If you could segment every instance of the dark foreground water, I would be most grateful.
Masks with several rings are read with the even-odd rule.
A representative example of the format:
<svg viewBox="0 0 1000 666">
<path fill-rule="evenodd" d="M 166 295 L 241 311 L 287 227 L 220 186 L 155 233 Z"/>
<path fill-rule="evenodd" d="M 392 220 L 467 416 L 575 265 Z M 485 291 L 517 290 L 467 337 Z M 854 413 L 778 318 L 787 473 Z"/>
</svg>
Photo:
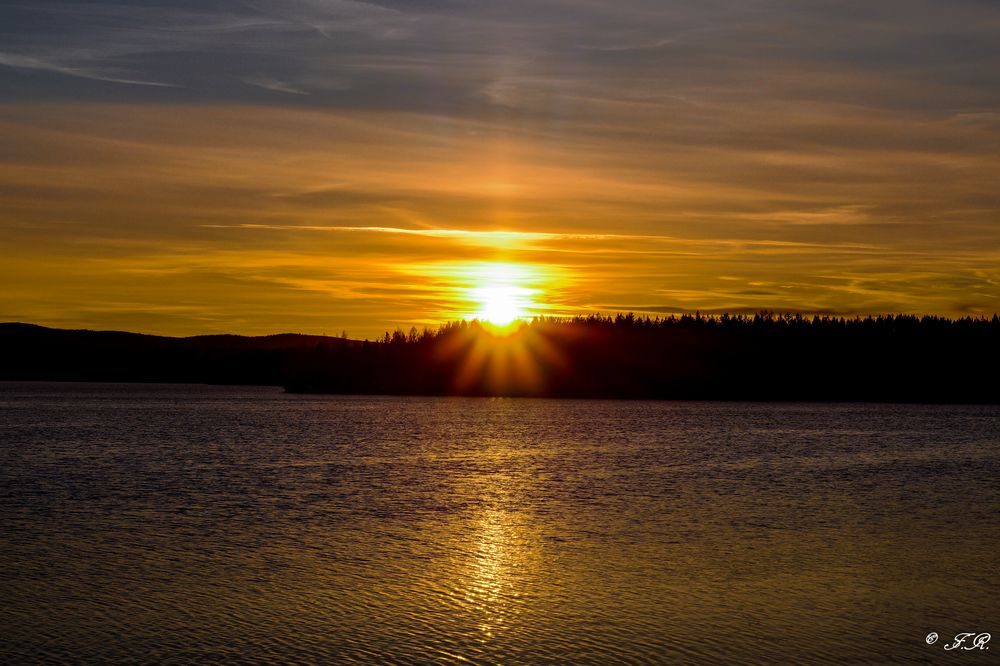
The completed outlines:
<svg viewBox="0 0 1000 666">
<path fill-rule="evenodd" d="M 0 662 L 192 662 L 775 663 L 997 662 L 1000 638 L 986 651 L 944 651 L 957 632 L 1000 632 L 1000 411 L 997 407 L 567 401 L 494 399 L 292 396 L 270 388 L 41 384 L 0 384 Z M 931 630 L 942 636 L 933 646 L 924 641 Z"/>
</svg>

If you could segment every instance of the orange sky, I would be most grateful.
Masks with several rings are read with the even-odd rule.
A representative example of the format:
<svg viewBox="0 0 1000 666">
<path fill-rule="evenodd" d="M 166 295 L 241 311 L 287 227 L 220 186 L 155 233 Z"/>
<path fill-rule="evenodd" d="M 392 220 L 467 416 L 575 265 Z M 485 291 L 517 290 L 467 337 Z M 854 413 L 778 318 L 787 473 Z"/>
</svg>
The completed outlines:
<svg viewBox="0 0 1000 666">
<path fill-rule="evenodd" d="M 820 19 L 862 41 L 824 57 L 808 51 L 808 37 L 794 33 L 797 58 L 760 50 L 749 22 L 720 27 L 728 40 L 688 27 L 671 38 L 670 26 L 699 18 L 665 13 L 658 32 L 656 7 L 634 2 L 628 30 L 538 34 L 507 17 L 477 16 L 474 25 L 503 34 L 498 42 L 434 43 L 418 9 L 389 8 L 373 18 L 348 2 L 334 18 L 353 17 L 356 44 L 337 52 L 328 38 L 316 47 L 331 71 L 348 67 L 354 78 L 320 77 L 311 51 L 282 69 L 299 77 L 222 76 L 207 66 L 221 93 L 180 78 L 195 70 L 151 64 L 130 52 L 92 55 L 82 63 L 37 46 L 50 28 L 26 28 L 14 49 L 0 49 L 0 83 L 11 82 L 0 104 L 0 320 L 174 334 L 304 332 L 367 336 L 481 314 L 490 288 L 514 289 L 526 315 L 629 311 L 645 313 L 784 311 L 857 314 L 884 312 L 989 315 L 1000 310 L 1000 99 L 986 83 L 999 72 L 993 63 L 953 76 L 963 62 L 927 64 L 889 21 L 857 34 L 840 19 L 782 13 L 774 2 L 757 30 L 804 28 Z M 972 5 L 961 4 L 969 15 L 940 30 L 984 38 Z M 372 76 L 402 69 L 423 72 L 410 87 Z M 356 36 L 395 21 L 402 37 Z M 582 18 L 597 10 L 588 5 L 544 4 Z M 282 61 L 286 51 L 263 51 L 257 68 Z M 935 25 L 903 22 L 932 41 Z M 274 98 L 227 92 L 232 83 Z M 884 53 L 860 57 L 888 38 Z"/>
</svg>

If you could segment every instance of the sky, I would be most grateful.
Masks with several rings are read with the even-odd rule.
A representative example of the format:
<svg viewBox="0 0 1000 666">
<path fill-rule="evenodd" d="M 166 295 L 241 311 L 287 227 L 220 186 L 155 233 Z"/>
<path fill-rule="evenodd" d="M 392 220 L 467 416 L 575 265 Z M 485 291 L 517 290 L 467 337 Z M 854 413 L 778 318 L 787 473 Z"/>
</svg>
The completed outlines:
<svg viewBox="0 0 1000 666">
<path fill-rule="evenodd" d="M 8 0 L 0 5 L 0 321 L 168 334 L 301 332 L 366 337 L 490 313 L 498 294 L 521 315 L 799 312 L 850 316 L 892 312 L 987 317 L 1000 310 L 1000 4 L 993 0 L 701 0 L 695 3 L 660 0 L 398 0 L 288 0 L 111 2 Z"/>
</svg>

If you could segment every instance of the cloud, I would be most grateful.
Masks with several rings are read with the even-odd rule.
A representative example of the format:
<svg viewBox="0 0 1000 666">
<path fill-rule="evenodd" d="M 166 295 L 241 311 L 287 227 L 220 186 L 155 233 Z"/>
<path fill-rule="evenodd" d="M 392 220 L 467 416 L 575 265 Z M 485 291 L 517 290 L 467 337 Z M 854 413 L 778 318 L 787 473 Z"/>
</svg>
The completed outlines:
<svg viewBox="0 0 1000 666">
<path fill-rule="evenodd" d="M 104 71 L 74 66 L 70 66 L 44 58 L 0 52 L 0 65 L 17 69 L 36 70 L 50 72 L 92 80 L 132 85 L 162 87 L 176 87 L 171 84 L 162 82 L 141 80 L 119 77 Z"/>
<path fill-rule="evenodd" d="M 309 79 L 352 80 L 352 96 L 338 96 L 338 87 L 308 103 L 339 107 L 365 106 L 396 110 L 432 107 L 464 115 L 487 113 L 489 103 L 508 104 L 520 84 L 536 90 L 517 107 L 537 115 L 574 113 L 569 101 L 581 91 L 609 99 L 680 99 L 727 104 L 738 97 L 752 104 L 766 98 L 779 102 L 812 99 L 825 104 L 859 103 L 874 107 L 931 110 L 997 106 L 996 14 L 990 3 L 961 0 L 944 5 L 928 0 L 909 2 L 806 4 L 777 0 L 751 0 L 741 3 L 713 2 L 668 6 L 643 0 L 627 0 L 610 5 L 549 0 L 511 0 L 498 7 L 488 3 L 296 1 L 257 0 L 238 4 L 213 0 L 193 6 L 180 0 L 136 6 L 97 2 L 67 4 L 42 0 L 0 8 L 0 22 L 11 27 L 8 51 L 90 71 L 77 55 L 114 58 L 119 66 L 142 75 L 115 78 L 177 82 L 176 100 L 243 101 L 247 93 L 225 81 L 259 77 L 261 71 L 282 73 L 275 78 L 298 89 Z M 59 92 L 42 80 L 7 93 L 14 96 Z M 482 96 L 483 89 L 508 93 Z"/>
<path fill-rule="evenodd" d="M 242 80 L 247 84 L 268 90 L 289 94 L 302 95 L 307 95 L 308 93 L 286 82 L 276 79 L 268 77 L 244 77 Z"/>
<path fill-rule="evenodd" d="M 581 44 L 576 47 L 582 50 L 591 51 L 619 52 L 628 51 L 636 51 L 656 49 L 666 46 L 672 43 L 672 39 L 661 39 L 650 42 L 638 43 L 608 44 L 595 44 L 587 45 Z"/>
</svg>

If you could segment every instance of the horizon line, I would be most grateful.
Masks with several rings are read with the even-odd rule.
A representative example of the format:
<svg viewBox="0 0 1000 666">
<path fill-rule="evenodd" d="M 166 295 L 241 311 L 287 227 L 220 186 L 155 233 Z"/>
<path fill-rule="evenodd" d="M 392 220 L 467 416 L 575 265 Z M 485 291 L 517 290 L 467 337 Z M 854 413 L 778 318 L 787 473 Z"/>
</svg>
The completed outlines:
<svg viewBox="0 0 1000 666">
<path fill-rule="evenodd" d="M 906 318 L 920 321 L 928 319 L 953 323 L 965 321 L 977 321 L 988 322 L 1000 319 L 1000 313 L 972 315 L 968 314 L 958 317 L 929 313 L 920 314 L 900 312 L 864 313 L 817 312 L 805 311 L 783 311 L 762 309 L 755 311 L 705 311 L 697 310 L 656 313 L 652 316 L 646 311 L 618 311 L 613 314 L 600 313 L 569 315 L 537 315 L 521 318 L 497 327 L 510 329 L 516 326 L 528 326 L 538 323 L 570 324 L 591 321 L 602 321 L 614 323 L 620 319 L 654 323 L 686 320 L 720 321 L 724 319 L 751 320 L 761 316 L 771 321 L 797 319 L 805 322 L 839 320 L 846 321 L 862 321 Z M 403 327 L 398 325 L 392 330 L 386 329 L 383 335 L 373 339 L 344 337 L 345 328 L 340 335 L 324 333 L 305 333 L 288 330 L 254 335 L 239 333 L 198 333 L 190 335 L 172 335 L 131 330 L 94 328 L 68 328 L 22 321 L 0 321 L 0 327 L 19 326 L 38 328 L 55 331 L 97 333 L 115 333 L 176 339 L 187 339 L 207 337 L 225 337 L 258 338 L 286 336 L 297 336 L 377 342 L 384 336 L 403 331 Z M 409 330 L 437 332 L 451 327 L 465 325 L 492 325 L 487 319 L 473 318 L 451 320 L 432 326 L 411 324 Z"/>
</svg>

